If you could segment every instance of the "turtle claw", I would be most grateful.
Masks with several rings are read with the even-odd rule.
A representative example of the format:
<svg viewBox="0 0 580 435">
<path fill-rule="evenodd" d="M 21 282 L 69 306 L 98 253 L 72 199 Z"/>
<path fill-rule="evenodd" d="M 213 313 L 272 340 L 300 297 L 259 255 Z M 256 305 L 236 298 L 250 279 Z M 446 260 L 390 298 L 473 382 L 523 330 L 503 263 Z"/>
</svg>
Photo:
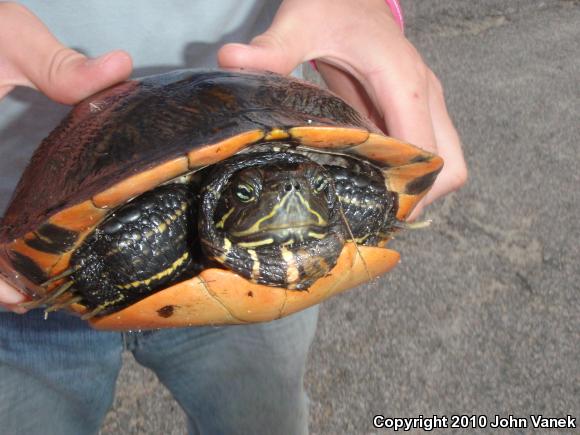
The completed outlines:
<svg viewBox="0 0 580 435">
<path fill-rule="evenodd" d="M 27 302 L 20 304 L 20 306 L 26 309 L 33 309 L 38 307 L 49 303 L 53 301 L 72 287 L 75 281 L 67 281 L 67 282 L 53 291 L 41 298 L 40 299 Z"/>
<path fill-rule="evenodd" d="M 74 268 L 70 268 L 44 282 L 39 286 L 43 287 L 47 287 L 52 283 L 61 279 L 69 276 L 75 272 L 77 270 Z"/>
<path fill-rule="evenodd" d="M 80 302 L 83 298 L 83 296 L 78 295 L 80 296 L 74 296 L 58 304 L 56 304 L 52 305 L 45 309 L 45 313 L 56 311 L 60 309 L 65 308 L 75 303 Z"/>
<path fill-rule="evenodd" d="M 87 320 L 92 318 L 97 315 L 105 309 L 106 307 L 105 305 L 101 305 L 90 311 L 81 316 L 82 321 L 83 320 Z"/>
<path fill-rule="evenodd" d="M 431 225 L 432 221 L 433 220 L 429 220 L 414 222 L 410 222 L 395 220 L 395 221 L 393 225 L 395 228 L 409 230 L 420 229 L 425 228 Z"/>
</svg>

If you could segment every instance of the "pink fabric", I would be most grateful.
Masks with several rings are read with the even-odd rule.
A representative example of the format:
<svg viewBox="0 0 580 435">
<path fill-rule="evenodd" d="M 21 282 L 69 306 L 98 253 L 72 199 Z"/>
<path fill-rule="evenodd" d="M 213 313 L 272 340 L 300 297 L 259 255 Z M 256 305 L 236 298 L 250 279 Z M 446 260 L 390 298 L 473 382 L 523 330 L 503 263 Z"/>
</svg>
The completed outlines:
<svg viewBox="0 0 580 435">
<path fill-rule="evenodd" d="M 403 33 L 404 33 L 404 18 L 402 10 L 398 0 L 385 0 L 385 1 L 389 7 L 394 18 Z M 318 72 L 318 69 L 315 60 L 310 60 L 309 62 L 314 69 Z"/>
<path fill-rule="evenodd" d="M 385 0 L 391 11 L 393 16 L 401 29 L 402 32 L 404 32 L 404 18 L 403 13 L 398 0 Z"/>
</svg>

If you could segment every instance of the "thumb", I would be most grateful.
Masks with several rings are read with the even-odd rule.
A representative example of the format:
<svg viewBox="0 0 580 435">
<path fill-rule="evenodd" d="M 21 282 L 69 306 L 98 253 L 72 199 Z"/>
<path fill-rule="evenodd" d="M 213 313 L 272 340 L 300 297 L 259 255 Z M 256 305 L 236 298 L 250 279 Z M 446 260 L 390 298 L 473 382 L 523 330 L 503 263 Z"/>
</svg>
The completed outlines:
<svg viewBox="0 0 580 435">
<path fill-rule="evenodd" d="M 248 44 L 231 43 L 223 46 L 218 53 L 218 63 L 221 67 L 230 68 L 240 68 L 270 71 L 286 75 L 307 59 L 308 50 L 307 45 L 308 38 L 301 37 L 292 32 L 284 19 L 275 19 L 271 27 L 264 33 L 256 37 Z"/>
<path fill-rule="evenodd" d="M 53 53 L 50 59 L 50 67 L 37 73 L 29 72 L 30 80 L 35 87 L 52 99 L 65 104 L 73 104 L 99 91 L 128 78 L 132 70 L 132 62 L 130 56 L 122 51 L 112 51 L 97 58 L 91 59 L 71 49 L 63 47 Z"/>
<path fill-rule="evenodd" d="M 62 45 L 36 16 L 23 6 L 13 3 L 0 3 L 0 63 L 3 67 L 0 71 L 0 95 L 8 91 L 15 86 L 28 86 L 39 90 L 54 100 L 66 104 L 72 104 L 94 93 L 128 77 L 132 69 L 131 57 L 123 51 L 114 51 L 94 59 L 89 59 L 84 55 Z"/>
<path fill-rule="evenodd" d="M 27 299 L 22 293 L 21 293 L 7 283 L 0 277 L 0 307 L 3 307 L 15 312 L 22 313 L 27 311 L 17 305 Z"/>
</svg>

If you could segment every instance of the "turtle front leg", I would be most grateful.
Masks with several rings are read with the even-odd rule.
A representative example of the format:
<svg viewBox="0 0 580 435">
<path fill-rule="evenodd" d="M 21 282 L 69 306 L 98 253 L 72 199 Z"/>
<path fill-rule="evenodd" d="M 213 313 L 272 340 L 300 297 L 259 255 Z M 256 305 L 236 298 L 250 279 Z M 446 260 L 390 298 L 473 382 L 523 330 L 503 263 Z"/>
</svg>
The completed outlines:
<svg viewBox="0 0 580 435">
<path fill-rule="evenodd" d="M 187 274 L 193 263 L 191 249 L 191 239 L 195 238 L 195 227 L 190 210 L 192 195 L 189 185 L 175 184 L 159 187 L 139 197 L 117 210 L 90 234 L 72 256 L 69 271 L 48 281 L 47 286 L 62 279 L 67 281 L 38 301 L 31 302 L 29 308 L 47 304 L 46 312 L 51 312 L 78 303 L 87 309 L 82 318 L 86 319 L 120 309 L 160 289 Z"/>
</svg>

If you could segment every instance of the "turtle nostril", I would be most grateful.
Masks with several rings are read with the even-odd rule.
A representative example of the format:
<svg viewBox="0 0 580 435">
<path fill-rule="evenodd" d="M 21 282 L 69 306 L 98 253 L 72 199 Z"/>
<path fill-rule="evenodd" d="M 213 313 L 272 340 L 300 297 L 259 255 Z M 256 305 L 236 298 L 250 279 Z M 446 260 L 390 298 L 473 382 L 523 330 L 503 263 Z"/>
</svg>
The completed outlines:
<svg viewBox="0 0 580 435">
<path fill-rule="evenodd" d="M 290 192 L 288 191 L 294 190 L 299 191 L 300 189 L 300 184 L 298 183 L 293 184 L 291 183 L 287 183 L 284 187 L 285 191 Z"/>
</svg>

